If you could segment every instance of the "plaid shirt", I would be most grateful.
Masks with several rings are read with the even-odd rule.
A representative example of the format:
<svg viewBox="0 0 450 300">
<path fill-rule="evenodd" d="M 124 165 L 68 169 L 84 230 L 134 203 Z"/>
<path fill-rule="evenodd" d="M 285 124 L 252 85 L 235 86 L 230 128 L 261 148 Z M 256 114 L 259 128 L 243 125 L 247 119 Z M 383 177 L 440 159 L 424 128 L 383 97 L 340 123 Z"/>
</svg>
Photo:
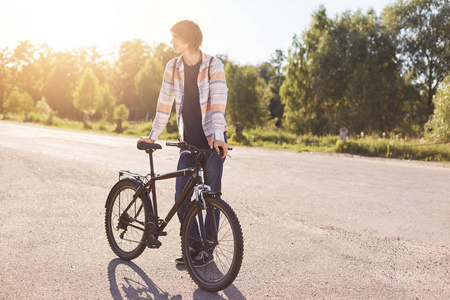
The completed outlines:
<svg viewBox="0 0 450 300">
<path fill-rule="evenodd" d="M 197 80 L 199 91 L 199 97 L 202 120 L 202 127 L 209 144 L 212 148 L 214 140 L 220 140 L 224 141 L 224 132 L 227 132 L 227 127 L 225 119 L 225 114 L 227 99 L 227 89 L 223 65 L 219 59 L 213 58 L 210 69 L 210 82 L 208 79 L 208 73 L 209 63 L 211 56 L 202 52 L 202 62 L 199 69 L 199 74 Z M 157 140 L 167 124 L 174 101 L 176 105 L 177 120 L 179 132 L 179 140 L 183 142 L 184 125 L 182 115 L 182 111 L 184 96 L 184 65 L 181 56 L 176 59 L 177 61 L 174 74 L 172 75 L 175 59 L 170 60 L 166 66 L 164 77 L 158 100 L 156 113 L 149 139 Z"/>
</svg>

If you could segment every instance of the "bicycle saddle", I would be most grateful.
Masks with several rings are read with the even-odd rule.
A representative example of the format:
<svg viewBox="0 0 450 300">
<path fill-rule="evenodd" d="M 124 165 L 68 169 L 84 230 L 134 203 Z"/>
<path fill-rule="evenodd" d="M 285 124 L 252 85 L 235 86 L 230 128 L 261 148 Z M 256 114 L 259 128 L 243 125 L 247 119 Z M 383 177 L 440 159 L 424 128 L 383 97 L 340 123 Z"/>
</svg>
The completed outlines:
<svg viewBox="0 0 450 300">
<path fill-rule="evenodd" d="M 161 145 L 159 144 L 154 143 L 138 142 L 137 144 L 137 148 L 140 150 L 148 150 L 152 149 L 153 150 L 162 149 Z"/>
</svg>

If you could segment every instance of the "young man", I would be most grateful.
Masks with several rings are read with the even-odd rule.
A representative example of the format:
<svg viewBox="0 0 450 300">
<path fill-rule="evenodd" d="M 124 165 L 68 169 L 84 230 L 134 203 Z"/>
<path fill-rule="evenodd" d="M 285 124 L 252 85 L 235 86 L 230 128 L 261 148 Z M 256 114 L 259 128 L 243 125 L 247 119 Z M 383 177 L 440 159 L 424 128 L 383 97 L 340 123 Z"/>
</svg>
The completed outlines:
<svg viewBox="0 0 450 300">
<path fill-rule="evenodd" d="M 218 153 L 210 154 L 203 159 L 202 164 L 204 171 L 204 183 L 210 186 L 212 191 L 220 191 L 223 165 L 228 149 L 226 138 L 227 127 L 225 119 L 225 113 L 227 98 L 227 89 L 223 65 L 219 59 L 203 53 L 200 49 L 203 39 L 202 33 L 198 25 L 192 21 L 185 20 L 177 23 L 171 28 L 172 43 L 175 53 L 183 55 L 168 62 L 165 70 L 164 77 L 158 100 L 156 116 L 153 122 L 152 130 L 148 138 L 141 138 L 138 142 L 154 143 L 158 138 L 167 124 L 173 104 L 175 101 L 180 141 L 184 141 L 201 149 L 215 148 Z M 190 245 L 192 253 L 196 266 L 204 266 L 213 260 L 212 254 L 207 252 L 200 243 Z M 195 155 L 180 151 L 177 168 L 178 170 L 194 166 L 195 161 Z M 176 177 L 176 187 L 175 200 L 180 195 L 189 178 L 189 177 Z M 185 211 L 191 200 L 192 194 L 186 198 L 178 212 L 178 216 L 181 223 Z M 184 263 L 183 257 L 179 257 L 175 259 L 177 263 Z M 223 148 L 223 155 L 219 156 L 219 148 Z"/>
</svg>

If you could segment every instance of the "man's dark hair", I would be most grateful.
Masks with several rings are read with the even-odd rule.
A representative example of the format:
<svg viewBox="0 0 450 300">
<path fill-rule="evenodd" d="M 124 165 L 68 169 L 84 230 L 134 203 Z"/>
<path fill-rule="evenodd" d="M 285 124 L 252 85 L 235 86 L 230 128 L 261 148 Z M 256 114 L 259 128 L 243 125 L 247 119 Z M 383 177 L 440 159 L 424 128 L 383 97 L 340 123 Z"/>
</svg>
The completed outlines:
<svg viewBox="0 0 450 300">
<path fill-rule="evenodd" d="M 198 50 L 202 44 L 203 38 L 202 32 L 198 24 L 192 21 L 188 20 L 183 20 L 173 25 L 171 29 L 171 33 L 177 36 L 184 42 L 188 44 L 190 49 Z"/>
</svg>

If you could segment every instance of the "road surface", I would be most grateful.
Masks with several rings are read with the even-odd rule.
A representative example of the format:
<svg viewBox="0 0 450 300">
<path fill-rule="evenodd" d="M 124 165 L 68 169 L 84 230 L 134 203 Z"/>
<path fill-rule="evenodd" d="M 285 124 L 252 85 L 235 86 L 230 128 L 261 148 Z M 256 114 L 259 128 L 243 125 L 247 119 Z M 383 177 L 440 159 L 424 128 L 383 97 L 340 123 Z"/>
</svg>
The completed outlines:
<svg viewBox="0 0 450 300">
<path fill-rule="evenodd" d="M 223 182 L 223 196 L 235 210 L 241 222 L 245 239 L 245 251 L 242 269 L 234 283 L 224 291 L 212 294 L 198 289 L 184 268 L 176 267 L 173 260 L 181 252 L 178 220 L 174 218 L 167 228 L 168 236 L 160 238 L 164 245 L 158 250 L 148 249 L 133 262 L 125 262 L 115 257 L 106 240 L 104 226 L 104 205 L 108 192 L 118 178 L 116 169 L 128 169 L 142 173 L 148 173 L 148 156 L 136 148 L 136 137 L 113 136 L 0 121 L 0 299 L 450 299 L 450 169 L 448 164 L 441 164 L 330 154 L 303 153 L 236 147 L 226 161 Z M 177 159 L 177 149 L 164 146 L 155 153 L 156 172 L 162 173 L 174 170 Z M 172 205 L 174 180 L 158 182 L 159 209 L 164 215 Z"/>
</svg>

